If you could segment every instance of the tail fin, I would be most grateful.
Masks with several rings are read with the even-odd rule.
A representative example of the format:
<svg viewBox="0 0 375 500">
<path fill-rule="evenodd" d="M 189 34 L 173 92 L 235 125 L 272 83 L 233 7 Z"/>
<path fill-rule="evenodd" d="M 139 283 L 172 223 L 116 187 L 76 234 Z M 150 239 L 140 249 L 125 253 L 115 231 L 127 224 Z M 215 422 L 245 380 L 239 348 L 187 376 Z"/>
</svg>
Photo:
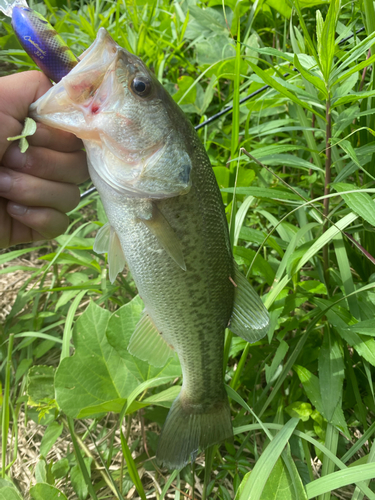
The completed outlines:
<svg viewBox="0 0 375 500">
<path fill-rule="evenodd" d="M 160 437 L 156 454 L 156 458 L 159 465 L 163 465 L 170 469 L 179 469 L 185 466 L 190 460 L 194 461 L 197 455 L 199 447 L 202 451 L 209 446 L 218 443 L 227 439 L 231 439 L 233 435 L 230 413 L 230 407 L 227 399 L 215 403 L 203 413 L 196 409 L 202 405 L 184 405 L 183 395 L 179 395 L 173 403 L 169 412 Z"/>
</svg>

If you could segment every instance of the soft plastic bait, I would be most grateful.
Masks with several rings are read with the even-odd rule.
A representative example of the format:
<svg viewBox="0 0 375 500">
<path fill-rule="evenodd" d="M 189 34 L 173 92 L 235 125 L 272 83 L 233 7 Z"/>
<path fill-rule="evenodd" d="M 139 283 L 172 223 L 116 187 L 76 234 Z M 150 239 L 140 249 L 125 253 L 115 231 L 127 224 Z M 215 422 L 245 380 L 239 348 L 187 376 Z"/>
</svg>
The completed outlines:
<svg viewBox="0 0 375 500">
<path fill-rule="evenodd" d="M 66 44 L 62 38 L 47 20 L 39 13 L 29 8 L 25 0 L 16 0 L 9 2 L 6 0 L 0 0 L 0 11 L 12 19 L 12 26 L 15 33 L 22 46 L 26 52 L 46 75 L 55 82 L 59 82 L 77 64 L 78 59 Z"/>
</svg>

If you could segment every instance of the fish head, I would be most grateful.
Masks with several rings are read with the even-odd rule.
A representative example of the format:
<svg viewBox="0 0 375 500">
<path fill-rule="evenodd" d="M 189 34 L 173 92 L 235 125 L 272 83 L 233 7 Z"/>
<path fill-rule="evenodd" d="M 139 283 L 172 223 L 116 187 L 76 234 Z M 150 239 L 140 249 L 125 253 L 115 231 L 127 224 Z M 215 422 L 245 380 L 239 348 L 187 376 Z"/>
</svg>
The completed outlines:
<svg viewBox="0 0 375 500">
<path fill-rule="evenodd" d="M 188 192 L 191 186 L 190 174 L 192 163 L 181 123 L 188 121 L 167 92 L 140 59 L 115 43 L 106 30 L 101 28 L 93 45 L 83 53 L 77 66 L 64 78 L 30 107 L 30 115 L 42 123 L 71 132 L 83 140 L 88 155 L 90 168 L 97 179 L 118 192 L 128 196 L 150 198 L 162 198 L 176 196 Z"/>
</svg>

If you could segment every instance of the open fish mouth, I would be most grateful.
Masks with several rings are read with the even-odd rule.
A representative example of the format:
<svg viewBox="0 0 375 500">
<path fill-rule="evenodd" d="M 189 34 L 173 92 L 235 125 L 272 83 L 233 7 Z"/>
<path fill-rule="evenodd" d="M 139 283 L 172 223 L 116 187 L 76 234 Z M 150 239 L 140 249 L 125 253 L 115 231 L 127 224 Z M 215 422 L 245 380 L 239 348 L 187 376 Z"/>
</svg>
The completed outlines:
<svg viewBox="0 0 375 500">
<path fill-rule="evenodd" d="M 67 76 L 31 106 L 30 113 L 32 117 L 48 125 L 71 132 L 83 140 L 88 155 L 90 168 L 111 188 L 121 194 L 132 197 L 158 198 L 171 197 L 188 192 L 191 186 L 190 176 L 191 164 L 189 156 L 181 146 L 183 141 L 175 130 L 168 112 L 168 101 L 170 97 L 165 94 L 160 84 L 139 58 L 117 45 L 105 29 L 101 28 L 94 43 L 81 55 L 80 61 Z"/>
</svg>

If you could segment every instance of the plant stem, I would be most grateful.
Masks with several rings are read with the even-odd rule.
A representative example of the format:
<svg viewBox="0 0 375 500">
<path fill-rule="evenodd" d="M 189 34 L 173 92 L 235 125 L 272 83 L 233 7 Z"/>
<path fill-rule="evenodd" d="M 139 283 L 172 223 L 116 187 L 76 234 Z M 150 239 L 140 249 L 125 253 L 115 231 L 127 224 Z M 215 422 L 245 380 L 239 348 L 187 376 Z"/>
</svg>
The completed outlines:
<svg viewBox="0 0 375 500">
<path fill-rule="evenodd" d="M 325 173 L 325 177 L 324 196 L 328 196 L 330 194 L 331 172 L 331 166 L 332 160 L 331 156 L 332 152 L 331 149 L 330 141 L 332 134 L 332 128 L 330 106 L 330 93 L 326 102 L 326 117 L 327 121 L 326 128 L 326 150 Z M 323 247 L 323 259 L 324 271 L 327 289 L 328 291 L 329 273 L 329 246 L 328 244 Z M 325 220 L 323 228 L 323 233 L 328 229 L 328 225 L 327 220 L 329 213 L 329 199 L 328 197 L 324 199 L 324 212 Z"/>
<path fill-rule="evenodd" d="M 231 381 L 230 386 L 235 390 L 237 389 L 238 383 L 244 367 L 246 360 L 247 360 L 250 349 L 251 344 L 247 344 L 243 351 L 239 362 L 237 366 L 237 368 Z"/>
</svg>

